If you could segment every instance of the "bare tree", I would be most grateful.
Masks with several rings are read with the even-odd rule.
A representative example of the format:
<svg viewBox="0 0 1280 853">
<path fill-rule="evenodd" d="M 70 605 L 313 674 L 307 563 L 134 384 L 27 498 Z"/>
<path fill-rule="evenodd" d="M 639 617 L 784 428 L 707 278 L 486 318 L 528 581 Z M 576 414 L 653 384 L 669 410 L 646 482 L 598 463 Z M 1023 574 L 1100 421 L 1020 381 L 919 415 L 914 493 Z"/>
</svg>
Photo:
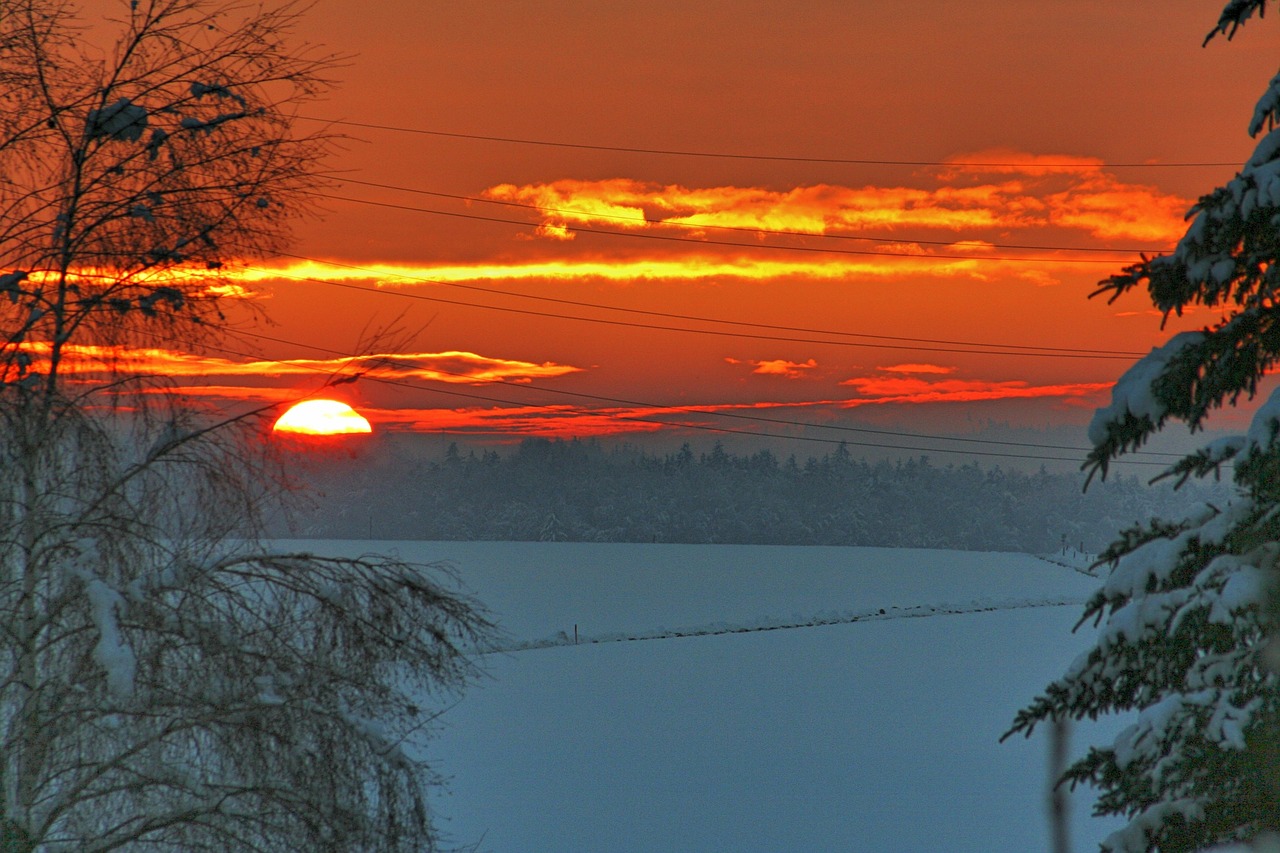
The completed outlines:
<svg viewBox="0 0 1280 853">
<path fill-rule="evenodd" d="M 196 347 L 226 332 L 221 301 L 234 293 L 233 266 L 281 245 L 306 199 L 330 140 L 297 130 L 290 111 L 323 89 L 332 58 L 287 44 L 298 7 L 178 0 L 122 1 L 113 20 L 89 20 L 64 0 L 0 0 L 0 507 L 0 850 L 425 850 L 437 845 L 424 794 L 432 779 L 418 747 L 433 718 L 424 704 L 464 685 L 471 672 L 466 651 L 488 631 L 480 612 L 440 570 L 379 556 L 339 559 L 263 549 L 258 519 L 277 496 L 259 421 L 250 412 L 231 417 L 197 409 L 144 369 L 146 348 Z"/>
</svg>

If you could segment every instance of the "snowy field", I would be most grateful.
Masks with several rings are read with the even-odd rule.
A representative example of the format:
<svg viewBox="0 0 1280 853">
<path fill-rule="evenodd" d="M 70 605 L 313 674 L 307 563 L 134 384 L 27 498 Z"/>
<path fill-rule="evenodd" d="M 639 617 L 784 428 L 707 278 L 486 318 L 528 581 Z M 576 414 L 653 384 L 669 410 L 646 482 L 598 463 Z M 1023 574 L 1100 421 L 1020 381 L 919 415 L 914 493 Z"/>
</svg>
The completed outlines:
<svg viewBox="0 0 1280 853">
<path fill-rule="evenodd" d="M 393 551 L 409 559 L 450 561 L 503 626 L 506 652 L 486 657 L 487 678 L 443 716 L 444 730 L 432 747 L 436 767 L 450 782 L 435 806 L 450 840 L 496 853 L 640 853 L 644 851 L 891 851 L 895 853 L 1045 851 L 1045 738 L 997 743 L 1016 711 L 1085 648 L 1089 636 L 1069 634 L 1096 579 L 1028 555 L 894 549 L 526 543 L 332 541 L 299 545 L 327 552 Z M 1081 791 L 1073 807 L 1073 847 L 1090 851 L 1118 823 L 1088 817 L 1088 792 Z M 1074 731 L 1073 748 L 1113 735 L 1119 726 L 1111 720 Z"/>
</svg>

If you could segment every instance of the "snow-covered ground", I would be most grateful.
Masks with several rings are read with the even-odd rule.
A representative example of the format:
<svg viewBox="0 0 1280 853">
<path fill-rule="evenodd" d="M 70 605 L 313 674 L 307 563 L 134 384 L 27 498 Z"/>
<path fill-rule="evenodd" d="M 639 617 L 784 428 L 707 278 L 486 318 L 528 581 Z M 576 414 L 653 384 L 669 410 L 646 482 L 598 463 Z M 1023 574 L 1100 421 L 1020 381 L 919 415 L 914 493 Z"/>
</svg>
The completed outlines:
<svg viewBox="0 0 1280 853">
<path fill-rule="evenodd" d="M 493 851 L 636 853 L 643 851 L 1044 851 L 1045 737 L 997 743 L 1015 712 L 1084 649 L 1089 636 L 1070 634 L 1084 599 L 1099 582 L 1071 568 L 1026 555 L 895 549 L 527 543 L 311 542 L 307 546 L 332 552 L 395 551 L 410 559 L 452 561 L 471 590 L 493 610 L 507 634 L 504 653 L 487 656 L 488 678 L 443 716 L 444 730 L 431 751 L 450 791 L 435 801 L 442 825 L 455 842 Z M 1118 823 L 1088 817 L 1088 791 L 1076 796 L 1073 818 L 1075 849 L 1089 850 Z M 1108 721 L 1075 729 L 1074 748 L 1112 737 L 1119 724 Z"/>
</svg>

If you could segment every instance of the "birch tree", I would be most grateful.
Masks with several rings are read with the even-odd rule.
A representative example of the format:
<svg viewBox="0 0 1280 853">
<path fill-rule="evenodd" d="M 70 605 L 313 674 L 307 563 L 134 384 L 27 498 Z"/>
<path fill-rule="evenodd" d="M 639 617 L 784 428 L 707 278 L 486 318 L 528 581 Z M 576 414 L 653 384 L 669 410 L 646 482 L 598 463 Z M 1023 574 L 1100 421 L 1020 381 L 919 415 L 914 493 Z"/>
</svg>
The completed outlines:
<svg viewBox="0 0 1280 853">
<path fill-rule="evenodd" d="M 146 367 L 148 350 L 198 348 L 225 333 L 224 302 L 235 297 L 234 267 L 284 244 L 331 141 L 294 123 L 295 109 L 323 90 L 332 58 L 290 41 L 298 7 L 189 0 L 132 0 L 86 17 L 65 0 L 0 0 L 0 850 L 425 850 L 438 842 L 425 797 L 432 778 L 420 748 L 433 718 L 429 705 L 463 686 L 471 672 L 466 651 L 488 631 L 478 609 L 442 570 L 379 556 L 346 559 L 271 551 L 258 539 L 260 514 L 280 497 L 258 417 L 221 415 L 194 407 Z"/>
</svg>

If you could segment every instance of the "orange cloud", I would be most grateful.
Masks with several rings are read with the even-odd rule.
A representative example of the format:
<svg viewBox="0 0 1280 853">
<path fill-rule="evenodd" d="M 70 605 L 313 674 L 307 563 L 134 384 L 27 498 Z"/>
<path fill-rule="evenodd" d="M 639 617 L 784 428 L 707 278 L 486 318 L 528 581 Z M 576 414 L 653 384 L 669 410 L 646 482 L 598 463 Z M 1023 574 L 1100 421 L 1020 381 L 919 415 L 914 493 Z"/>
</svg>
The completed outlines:
<svg viewBox="0 0 1280 853">
<path fill-rule="evenodd" d="M 298 400 L 303 396 L 297 389 L 290 387 L 274 387 L 231 385 L 180 385 L 162 389 L 159 393 L 173 393 L 186 397 L 263 404 L 282 404 Z"/>
<path fill-rule="evenodd" d="M 203 282 L 205 286 L 198 295 L 232 299 L 244 299 L 260 295 L 245 286 L 245 271 L 229 267 L 211 269 L 205 266 L 181 266 L 159 270 L 148 270 L 128 273 L 87 266 L 81 266 L 70 270 L 67 275 L 68 280 L 87 290 L 107 284 L 126 282 L 141 286 L 194 285 Z M 56 283 L 62 275 L 58 270 L 29 270 L 28 275 L 29 280 L 42 284 Z"/>
<path fill-rule="evenodd" d="M 814 418 L 812 412 L 826 410 L 833 417 L 837 411 L 872 405 L 899 404 L 940 404 L 1038 398 L 1059 398 L 1064 405 L 1097 404 L 1101 396 L 1112 387 L 1110 383 L 1077 383 L 1034 386 L 1024 382 L 933 382 L 882 378 L 879 385 L 870 379 L 858 389 L 864 396 L 803 401 L 762 401 L 746 403 L 671 406 L 586 408 L 569 405 L 414 409 L 361 409 L 372 422 L 396 430 L 421 431 L 487 437 L 590 437 L 678 429 L 794 429 L 796 424 L 762 424 L 731 417 L 740 412 L 767 417 L 774 412 L 787 421 L 786 411 L 809 411 L 813 429 L 821 429 L 823 418 Z"/>
<path fill-rule="evenodd" d="M 867 255 L 786 254 L 769 252 L 687 251 L 671 255 L 585 257 L 432 264 L 416 266 L 367 263 L 358 266 L 312 260 L 287 265 L 254 267 L 244 273 L 247 285 L 280 280 L 326 283 L 362 283 L 374 288 L 400 289 L 509 282 L 551 282 L 558 283 L 605 282 L 630 285 L 639 282 L 713 282 L 733 280 L 764 282 L 806 280 L 824 282 L 955 280 L 988 281 L 1010 275 L 1030 280 L 1037 284 L 1056 283 L 1050 274 L 1112 271 L 1120 266 L 1120 260 L 1073 259 L 1054 252 L 1027 250 L 997 250 L 994 256 L 972 247 L 963 257 L 949 256 L 946 247 L 923 247 L 918 244 L 880 244 Z M 449 297 L 471 300 L 470 295 Z"/>
<path fill-rule="evenodd" d="M 275 377 L 359 372 L 370 377 L 425 380 L 456 384 L 481 384 L 495 382 L 526 382 L 580 372 L 582 368 L 550 362 L 537 363 L 489 357 L 463 351 L 450 351 L 435 353 L 386 353 L 323 359 L 294 359 L 238 361 L 159 348 L 67 346 L 60 369 L 68 374 L 99 374 L 114 370 L 177 377 L 211 376 L 232 377 Z M 29 343 L 22 347 L 33 357 L 31 370 L 41 372 L 50 350 L 48 343 Z"/>
<path fill-rule="evenodd" d="M 536 229 L 535 234 L 538 236 L 561 240 L 573 240 L 576 236 L 566 225 L 554 223 L 544 223 Z"/>
<path fill-rule="evenodd" d="M 955 372 L 956 368 L 925 363 L 906 363 L 897 365 L 885 366 L 877 368 L 882 371 L 894 373 L 923 374 L 949 374 Z"/>
<path fill-rule="evenodd" d="M 1153 187 L 1123 184 L 1113 176 L 1099 172 L 1086 177 L 1068 189 L 1048 196 L 1049 218 L 1052 225 L 1082 230 L 1102 240 L 1135 240 L 1159 244 L 1176 240 L 1185 230 L 1189 202 L 1178 197 L 1163 194 Z"/>
<path fill-rule="evenodd" d="M 336 359 L 309 361 L 293 360 L 291 364 L 309 364 L 324 368 L 356 366 L 375 377 L 424 379 L 448 383 L 480 384 L 494 382 L 527 382 L 537 379 L 553 378 L 582 371 L 582 368 L 550 362 L 537 363 L 483 356 L 465 351 L 448 351 L 436 353 L 377 354 L 350 359 Z"/>
<path fill-rule="evenodd" d="M 778 376 L 790 379 L 801 378 L 808 371 L 817 367 L 817 361 L 811 358 L 802 363 L 782 359 L 766 360 L 742 360 L 726 357 L 725 361 L 732 365 L 747 364 L 754 366 L 753 374 L 772 376 Z"/>
<path fill-rule="evenodd" d="M 484 408 L 382 409 L 361 408 L 369 420 L 386 429 L 482 436 L 555 437 L 576 436 L 607 436 L 625 433 L 652 432 L 668 428 L 666 424 L 643 419 L 645 413 L 660 410 L 628 409 L 604 409 L 586 410 L 571 406 L 513 407 Z"/>
<path fill-rule="evenodd" d="M 756 374 L 782 376 L 788 378 L 798 378 L 804 375 L 804 371 L 811 370 L 817 366 L 816 361 L 812 358 L 803 363 L 798 363 L 780 359 L 764 361 L 755 361 L 756 369 L 752 372 Z"/>
<path fill-rule="evenodd" d="M 1085 233 L 1102 240 L 1139 240 L 1160 245 L 1172 244 L 1182 233 L 1188 201 L 1146 185 L 1128 183 L 1102 169 L 1100 160 L 1089 158 L 990 151 L 951 159 L 955 167 L 935 170 L 933 187 L 808 185 L 782 190 L 740 186 L 692 187 L 641 182 L 627 179 L 587 180 L 564 179 L 547 183 L 497 185 L 484 192 L 491 199 L 536 207 L 543 215 L 543 228 L 555 227 L 557 237 L 572 225 L 596 225 L 629 230 L 672 226 L 701 233 L 712 227 L 785 232 L 808 235 L 858 234 L 878 230 L 887 234 L 905 229 L 982 232 L 1052 227 Z M 953 245 L 981 250 L 987 244 L 977 237 Z M 973 163 L 997 163 L 974 169 Z"/>
<path fill-rule="evenodd" d="M 1031 177 L 1058 176 L 1065 174 L 1087 174 L 1099 171 L 1106 166 L 1100 158 L 1062 154 L 1035 154 L 1008 148 L 994 147 L 979 151 L 953 155 L 945 159 L 947 164 L 936 171 L 941 180 L 955 180 L 976 175 L 1015 174 Z"/>
<path fill-rule="evenodd" d="M 872 404 L 903 403 L 907 404 L 969 402 L 993 400 L 1051 397 L 1075 398 L 1097 394 L 1110 389 L 1113 383 L 1074 383 L 1037 385 L 1021 380 L 1006 381 L 960 380 L 929 381 L 924 379 L 903 377 L 860 377 L 842 381 L 840 385 L 854 388 L 862 397 L 844 401 L 843 406 L 850 407 Z"/>
<path fill-rule="evenodd" d="M 505 184 L 485 190 L 486 197 L 533 206 L 542 210 L 546 221 L 564 227 L 570 223 L 632 229 L 662 226 L 701 229 L 711 227 L 758 229 L 816 235 L 877 227 L 887 229 L 910 227 L 955 230 L 996 227 L 999 223 L 996 203 L 1002 195 L 1012 195 L 1020 186 L 1011 183 L 1004 192 L 992 187 L 917 189 L 901 187 L 873 187 L 853 188 L 822 184 L 777 191 L 756 187 L 689 188 L 677 185 L 658 185 L 622 179 L 587 181 L 567 179 L 549 183 L 518 186 Z M 1017 207 L 1017 203 L 1005 202 L 1003 208 Z"/>
<path fill-rule="evenodd" d="M 607 221 L 621 228 L 642 228 L 648 225 L 643 205 L 647 202 L 646 185 L 636 181 L 620 179 L 587 183 L 574 180 L 563 180 L 546 184 L 519 186 L 507 183 L 488 188 L 483 195 L 496 200 L 516 202 L 555 210 L 557 221 L 582 222 Z M 583 186 L 591 186 L 591 191 L 583 192 Z"/>
<path fill-rule="evenodd" d="M 989 241 L 981 240 L 965 240 L 948 244 L 946 248 L 948 252 L 965 252 L 978 254 L 979 253 L 989 254 L 997 251 L 997 247 Z"/>
</svg>

